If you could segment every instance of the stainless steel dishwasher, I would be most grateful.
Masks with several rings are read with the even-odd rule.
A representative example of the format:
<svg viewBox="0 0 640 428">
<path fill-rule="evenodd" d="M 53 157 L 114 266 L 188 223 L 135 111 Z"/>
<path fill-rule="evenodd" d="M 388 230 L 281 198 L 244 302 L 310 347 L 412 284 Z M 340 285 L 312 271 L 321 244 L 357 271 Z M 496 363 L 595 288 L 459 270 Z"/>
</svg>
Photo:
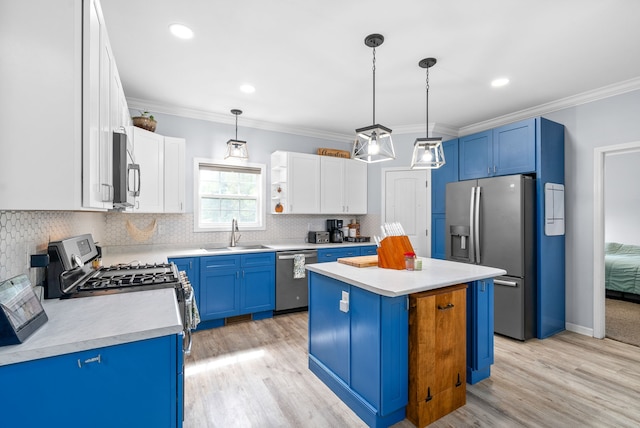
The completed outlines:
<svg viewBox="0 0 640 428">
<path fill-rule="evenodd" d="M 300 250 L 298 251 L 282 251 L 276 253 L 276 283 L 275 288 L 276 292 L 275 307 L 275 313 L 282 313 L 298 311 L 307 309 L 308 305 L 308 288 L 307 279 L 308 273 L 307 271 L 304 278 L 294 278 L 294 256 L 298 254 L 304 255 L 305 264 L 317 263 L 317 251 L 313 250 Z"/>
</svg>

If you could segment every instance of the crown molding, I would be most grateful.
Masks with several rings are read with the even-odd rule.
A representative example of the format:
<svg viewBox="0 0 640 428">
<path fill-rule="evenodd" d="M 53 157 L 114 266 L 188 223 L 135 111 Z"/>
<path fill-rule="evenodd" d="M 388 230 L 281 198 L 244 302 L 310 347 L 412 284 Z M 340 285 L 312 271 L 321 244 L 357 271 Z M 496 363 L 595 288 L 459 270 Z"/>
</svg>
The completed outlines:
<svg viewBox="0 0 640 428">
<path fill-rule="evenodd" d="M 441 123 L 434 123 L 429 126 L 429 135 L 456 137 L 458 136 L 459 129 L 453 126 L 447 124 Z M 408 125 L 393 127 L 394 134 L 425 134 L 425 127 L 423 123 L 419 125 Z"/>
<path fill-rule="evenodd" d="M 129 109 L 148 111 L 213 122 L 225 124 L 235 124 L 235 116 L 169 105 L 137 98 L 132 98 L 126 97 Z M 247 127 L 269 131 L 286 133 L 290 134 L 335 141 L 343 143 L 353 141 L 354 135 L 350 134 L 344 134 L 301 127 L 290 126 L 242 117 L 242 124 Z"/>
<path fill-rule="evenodd" d="M 637 90 L 640 90 L 640 77 L 621 82 L 519 111 L 480 122 L 458 128 L 447 124 L 435 123 L 429 127 L 429 133 L 444 136 L 455 137 L 467 135 L 533 117 L 541 116 L 553 112 Z M 175 106 L 137 98 L 127 98 L 127 102 L 130 109 L 135 109 L 155 112 L 225 124 L 235 124 L 235 116 Z M 269 131 L 286 133 L 322 139 L 344 143 L 352 141 L 353 135 L 279 124 L 242 117 L 243 126 Z M 413 134 L 425 132 L 424 124 L 393 126 L 394 134 Z"/>
<path fill-rule="evenodd" d="M 564 98 L 527 109 L 522 110 L 485 121 L 466 126 L 460 128 L 458 136 L 463 136 L 504 125 L 528 118 L 540 116 L 567 108 L 569 108 L 637 90 L 640 90 L 640 77 L 638 77 L 576 95 Z"/>
</svg>

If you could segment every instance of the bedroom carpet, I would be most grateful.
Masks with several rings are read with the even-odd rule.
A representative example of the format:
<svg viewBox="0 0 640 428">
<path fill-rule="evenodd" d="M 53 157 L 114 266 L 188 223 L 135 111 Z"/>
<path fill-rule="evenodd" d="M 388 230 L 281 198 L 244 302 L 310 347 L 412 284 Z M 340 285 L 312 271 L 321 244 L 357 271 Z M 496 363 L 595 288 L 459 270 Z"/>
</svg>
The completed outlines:
<svg viewBox="0 0 640 428">
<path fill-rule="evenodd" d="M 605 323 L 606 337 L 611 339 L 630 344 L 640 347 L 640 304 L 607 298 L 605 312 L 606 318 Z"/>
</svg>

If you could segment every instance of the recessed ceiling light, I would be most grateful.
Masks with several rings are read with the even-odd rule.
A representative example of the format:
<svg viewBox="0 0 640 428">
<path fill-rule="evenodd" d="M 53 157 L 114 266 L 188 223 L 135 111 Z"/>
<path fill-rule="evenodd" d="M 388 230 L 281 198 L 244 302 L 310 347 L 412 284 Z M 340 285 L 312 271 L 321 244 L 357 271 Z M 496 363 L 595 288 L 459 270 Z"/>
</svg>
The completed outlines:
<svg viewBox="0 0 640 428">
<path fill-rule="evenodd" d="M 194 34 L 192 30 L 186 26 L 182 24 L 170 24 L 169 28 L 172 34 L 177 37 L 183 39 L 189 39 L 193 38 Z"/>
<path fill-rule="evenodd" d="M 506 85 L 509 83 L 509 79 L 504 77 L 495 79 L 491 82 L 491 86 L 494 87 L 501 87 Z"/>
<path fill-rule="evenodd" d="M 250 94 L 255 92 L 255 87 L 249 84 L 244 84 L 240 86 L 240 90 L 244 93 Z"/>
</svg>

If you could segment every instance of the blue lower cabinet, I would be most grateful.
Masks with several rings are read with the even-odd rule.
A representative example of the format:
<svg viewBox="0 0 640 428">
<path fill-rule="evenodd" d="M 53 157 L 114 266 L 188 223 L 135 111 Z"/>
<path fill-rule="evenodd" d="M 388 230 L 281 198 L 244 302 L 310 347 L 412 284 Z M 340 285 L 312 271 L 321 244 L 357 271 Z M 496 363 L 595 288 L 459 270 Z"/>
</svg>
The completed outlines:
<svg viewBox="0 0 640 428">
<path fill-rule="evenodd" d="M 377 246 L 373 245 L 371 246 L 363 246 L 341 247 L 336 247 L 324 249 L 317 249 L 319 263 L 326 262 L 332 262 L 337 261 L 338 258 L 354 257 L 366 255 L 377 255 Z"/>
<path fill-rule="evenodd" d="M 432 244 L 431 255 L 432 258 L 446 260 L 446 245 L 445 240 L 447 235 L 446 230 L 446 215 L 442 214 L 432 213 L 432 225 L 431 246 Z"/>
<path fill-rule="evenodd" d="M 377 246 L 375 245 L 371 245 L 373 246 L 366 246 L 360 247 L 360 254 L 361 256 L 372 255 L 377 255 Z"/>
<path fill-rule="evenodd" d="M 199 286 L 200 270 L 199 266 L 200 258 L 198 257 L 187 257 L 183 258 L 169 258 L 168 261 L 174 263 L 179 271 L 185 271 L 186 274 L 194 290 L 194 294 L 197 298 L 199 295 Z"/>
<path fill-rule="evenodd" d="M 405 407 L 408 401 L 408 316 L 406 296 L 392 298 L 381 296 L 316 273 L 311 272 L 309 276 L 309 368 L 368 425 L 374 427 L 389 426 L 405 419 Z"/>
<path fill-rule="evenodd" d="M 79 427 L 182 427 L 182 366 L 180 362 L 182 341 L 181 336 L 172 335 L 19 363 L 0 366 L 0 378 L 4 387 L 0 389 L 0 402 L 4 410 L 2 416 L 2 426 L 13 427 L 48 427 L 52 426 Z"/>
<path fill-rule="evenodd" d="M 470 282 L 467 292 L 467 383 L 474 384 L 490 376 L 490 368 L 494 361 L 494 290 L 493 279 Z"/>
<path fill-rule="evenodd" d="M 249 254 L 212 256 L 202 257 L 200 261 L 200 290 L 198 302 L 201 318 L 203 322 L 201 329 L 224 325 L 224 318 L 240 315 L 259 313 L 258 318 L 270 317 L 275 307 L 275 252 L 263 252 Z M 207 325 L 206 321 L 217 321 Z"/>
</svg>

